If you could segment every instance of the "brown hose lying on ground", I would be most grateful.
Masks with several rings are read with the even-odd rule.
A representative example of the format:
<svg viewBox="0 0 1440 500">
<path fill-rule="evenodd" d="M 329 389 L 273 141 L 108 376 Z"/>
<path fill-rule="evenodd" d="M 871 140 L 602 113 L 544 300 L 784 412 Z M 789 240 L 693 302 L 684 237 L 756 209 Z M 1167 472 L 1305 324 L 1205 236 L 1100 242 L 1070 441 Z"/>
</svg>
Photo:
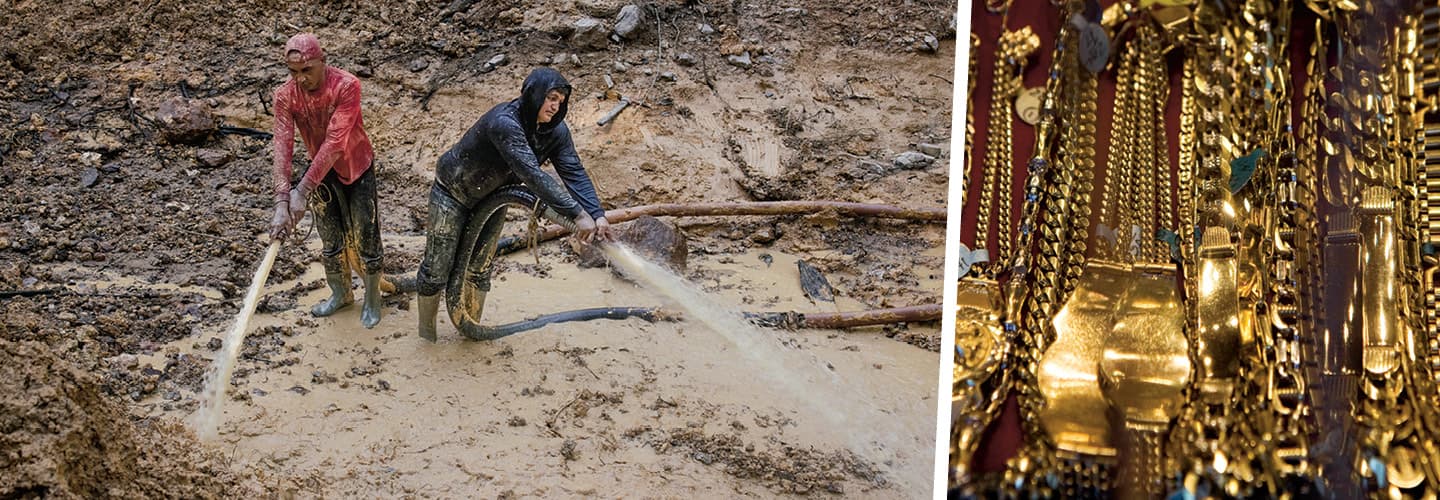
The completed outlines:
<svg viewBox="0 0 1440 500">
<path fill-rule="evenodd" d="M 761 326 L 786 329 L 809 328 L 836 329 L 863 326 L 881 325 L 905 322 L 931 321 L 940 319 L 942 314 L 942 306 L 938 304 L 837 313 L 809 313 L 787 312 L 745 313 L 746 318 Z"/>
<path fill-rule="evenodd" d="M 664 216 L 681 217 L 714 216 L 797 215 L 832 211 L 839 216 L 886 218 L 932 222 L 945 222 L 947 215 L 945 208 L 908 208 L 886 205 L 833 201 L 774 201 L 770 202 L 732 202 L 669 204 L 646 205 L 607 211 L 605 217 L 612 224 L 622 223 L 642 216 Z M 502 255 L 530 247 L 527 238 L 506 237 L 497 244 L 497 254 Z M 557 225 L 548 225 L 535 240 L 542 242 L 568 234 L 569 230 Z"/>
</svg>

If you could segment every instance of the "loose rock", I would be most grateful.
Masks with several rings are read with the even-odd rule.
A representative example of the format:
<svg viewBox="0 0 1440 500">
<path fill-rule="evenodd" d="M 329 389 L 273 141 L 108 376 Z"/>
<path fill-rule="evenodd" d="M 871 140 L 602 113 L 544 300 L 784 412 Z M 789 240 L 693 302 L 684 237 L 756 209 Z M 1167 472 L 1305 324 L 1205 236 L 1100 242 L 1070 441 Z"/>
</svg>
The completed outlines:
<svg viewBox="0 0 1440 500">
<path fill-rule="evenodd" d="M 896 167 L 903 170 L 920 169 L 928 167 L 934 162 L 935 158 L 929 155 L 923 153 L 912 151 L 908 151 L 897 156 L 893 162 Z"/>
<path fill-rule="evenodd" d="M 491 58 L 481 65 L 480 72 L 485 73 L 492 71 L 498 67 L 508 64 L 508 58 L 506 54 L 501 53 L 491 57 Z"/>
<path fill-rule="evenodd" d="M 622 38 L 629 39 L 638 32 L 640 26 L 641 16 L 641 12 L 638 6 L 633 4 L 624 6 L 621 10 L 616 18 L 614 32 Z"/>
<path fill-rule="evenodd" d="M 95 168 L 86 167 L 82 172 L 80 178 L 80 187 L 85 188 L 91 187 L 97 182 L 99 173 Z"/>
<path fill-rule="evenodd" d="M 939 48 L 939 41 L 934 35 L 926 34 L 921 41 L 922 49 L 927 52 L 936 52 Z"/>
<path fill-rule="evenodd" d="M 753 64 L 749 52 L 747 51 L 740 54 L 728 56 L 727 61 L 732 65 L 745 69 L 751 68 Z"/>
<path fill-rule="evenodd" d="M 276 313 L 294 309 L 297 305 L 297 301 L 292 297 L 284 295 L 266 295 L 257 306 L 256 311 L 262 313 Z"/>
<path fill-rule="evenodd" d="M 749 240 L 758 244 L 767 244 L 775 241 L 778 237 L 777 231 L 771 227 L 762 227 L 754 233 L 749 236 Z"/>
<path fill-rule="evenodd" d="M 408 67 L 411 72 L 419 72 L 424 70 L 428 67 L 429 63 L 424 57 L 414 59 L 410 62 Z"/>
<path fill-rule="evenodd" d="M 624 225 L 622 229 L 616 231 L 616 239 L 632 248 L 640 255 L 650 261 L 662 264 L 677 272 L 682 272 L 687 268 L 688 245 L 686 236 L 677 227 L 650 216 L 644 216 Z M 592 245 L 581 250 L 579 265 L 583 267 L 601 267 L 608 264 L 608 259 L 596 246 Z M 616 268 L 616 275 L 624 277 Z"/>
<path fill-rule="evenodd" d="M 675 58 L 676 62 L 682 66 L 690 67 L 698 64 L 698 60 L 693 54 L 687 53 L 679 53 Z"/>
<path fill-rule="evenodd" d="M 233 159 L 233 154 L 227 150 L 222 150 L 204 148 L 196 150 L 196 160 L 201 166 L 211 168 L 216 168 L 224 165 Z"/>
<path fill-rule="evenodd" d="M 602 21 L 592 18 L 586 17 L 578 20 L 574 23 L 574 32 L 571 37 L 571 44 L 577 48 L 594 50 L 609 47 L 608 30 Z"/>
<path fill-rule="evenodd" d="M 944 146 L 939 144 L 925 143 L 917 143 L 917 148 L 920 152 L 937 158 L 943 155 L 945 150 Z"/>
<path fill-rule="evenodd" d="M 560 53 L 550 58 L 549 63 L 553 65 L 559 65 L 566 64 L 577 67 L 581 65 L 578 55 L 566 53 Z"/>
<path fill-rule="evenodd" d="M 155 120 L 160 126 L 162 138 L 171 143 L 195 143 L 202 142 L 218 129 L 218 124 L 209 106 L 202 101 L 176 96 L 160 103 Z"/>
</svg>

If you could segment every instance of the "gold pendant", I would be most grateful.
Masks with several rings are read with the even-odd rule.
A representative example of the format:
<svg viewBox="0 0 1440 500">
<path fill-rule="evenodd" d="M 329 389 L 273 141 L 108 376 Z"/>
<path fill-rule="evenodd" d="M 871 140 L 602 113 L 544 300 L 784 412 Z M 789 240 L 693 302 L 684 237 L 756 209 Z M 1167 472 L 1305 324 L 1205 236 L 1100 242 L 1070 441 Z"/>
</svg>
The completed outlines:
<svg viewBox="0 0 1440 500">
<path fill-rule="evenodd" d="M 965 277 L 958 284 L 958 306 L 955 333 L 955 353 L 953 377 L 950 463 L 952 480 L 963 484 L 969 481 L 969 465 L 985 428 L 1003 403 L 1004 395 L 1008 391 L 1006 373 L 996 373 L 1007 355 L 1009 343 L 1005 338 L 999 320 L 1002 304 L 1001 290 L 997 281 Z"/>
<path fill-rule="evenodd" d="M 1187 340 L 1184 334 L 1185 312 L 1181 305 L 1176 279 L 1177 269 L 1174 264 L 1136 264 L 1125 295 L 1116 314 L 1116 322 L 1104 349 L 1099 369 L 1101 390 L 1110 406 L 1116 409 L 1122 418 L 1127 438 L 1120 441 L 1129 443 L 1126 462 L 1122 464 L 1119 491 L 1123 496 L 1158 498 L 1166 493 L 1162 448 L 1158 444 L 1184 403 L 1183 391 L 1190 381 L 1191 371 Z"/>
<path fill-rule="evenodd" d="M 1123 413 L 1125 419 L 1148 423 L 1163 424 L 1178 414 L 1182 400 L 1181 391 L 1189 382 L 1191 370 L 1187 342 L 1183 333 L 1185 319 L 1176 281 L 1176 267 L 1171 264 L 1137 264 L 1115 317 L 1116 322 L 1106 343 L 1100 364 L 1101 384 L 1108 400 Z"/>
<path fill-rule="evenodd" d="M 1372 186 L 1364 191 L 1360 210 L 1362 239 L 1361 244 L 1362 282 L 1361 323 L 1364 342 L 1363 361 L 1365 370 L 1373 374 L 1384 374 L 1398 367 L 1400 354 L 1403 349 L 1399 342 L 1399 330 L 1402 326 L 1398 311 L 1402 298 L 1396 277 L 1398 253 L 1393 201 L 1389 198 L 1389 190 L 1380 186 Z"/>
<path fill-rule="evenodd" d="M 1108 405 L 1100 389 L 1098 373 L 1106 343 L 1114 326 L 1119 304 L 1127 291 L 1131 275 L 1131 266 L 1093 259 L 1088 262 L 1069 299 L 1053 319 L 1056 336 L 1054 342 L 1045 352 L 1039 362 L 1037 381 L 1046 404 L 1039 414 L 1040 423 L 1061 451 L 1101 457 L 1114 457 L 1116 452 L 1107 417 Z"/>
<path fill-rule="evenodd" d="M 954 368 L 954 379 L 957 384 L 967 380 L 979 381 L 987 377 L 1002 360 L 1000 355 L 1005 344 L 999 320 L 1002 305 L 999 283 L 992 280 L 965 278 L 960 281 L 958 291 L 958 307 L 955 333 L 956 356 Z"/>
</svg>

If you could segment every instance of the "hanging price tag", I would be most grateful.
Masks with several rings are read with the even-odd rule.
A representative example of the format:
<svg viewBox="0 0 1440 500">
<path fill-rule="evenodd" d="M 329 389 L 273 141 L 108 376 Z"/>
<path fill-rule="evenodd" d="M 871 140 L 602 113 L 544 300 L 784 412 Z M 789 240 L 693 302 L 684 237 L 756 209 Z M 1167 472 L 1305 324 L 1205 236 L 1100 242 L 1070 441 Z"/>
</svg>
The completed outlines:
<svg viewBox="0 0 1440 500">
<path fill-rule="evenodd" d="M 1132 224 L 1131 229 L 1130 250 L 1132 258 L 1137 261 L 1141 258 L 1144 230 L 1139 224 Z"/>
<path fill-rule="evenodd" d="M 1181 260 L 1180 247 L 1178 234 L 1166 228 L 1160 228 L 1156 235 L 1157 239 L 1168 244 L 1172 261 L 1179 263 Z"/>
<path fill-rule="evenodd" d="M 957 243 L 958 249 L 958 276 L 962 278 L 968 275 L 971 268 L 974 262 L 972 252 L 965 243 Z"/>
<path fill-rule="evenodd" d="M 1096 225 L 1096 236 L 1097 240 L 1106 243 L 1108 247 L 1114 247 L 1118 240 L 1118 236 L 1115 231 L 1105 223 L 1102 222 Z"/>
<path fill-rule="evenodd" d="M 1088 21 L 1077 15 L 1071 17 L 1071 22 L 1079 32 L 1079 55 L 1082 65 L 1092 73 L 1097 74 L 1104 70 L 1110 51 L 1110 42 L 1104 28 L 1097 23 Z"/>
<path fill-rule="evenodd" d="M 1032 126 L 1038 123 L 1043 94 L 1046 88 L 1042 87 L 1032 87 L 1021 90 L 1016 97 L 1015 102 L 1015 111 L 1018 117 L 1024 122 Z"/>
<path fill-rule="evenodd" d="M 1263 157 L 1266 153 L 1263 148 L 1258 148 L 1249 154 L 1235 159 L 1231 161 L 1231 173 L 1229 187 L 1232 193 L 1236 193 L 1244 187 L 1252 177 L 1257 167 L 1258 160 Z"/>
</svg>

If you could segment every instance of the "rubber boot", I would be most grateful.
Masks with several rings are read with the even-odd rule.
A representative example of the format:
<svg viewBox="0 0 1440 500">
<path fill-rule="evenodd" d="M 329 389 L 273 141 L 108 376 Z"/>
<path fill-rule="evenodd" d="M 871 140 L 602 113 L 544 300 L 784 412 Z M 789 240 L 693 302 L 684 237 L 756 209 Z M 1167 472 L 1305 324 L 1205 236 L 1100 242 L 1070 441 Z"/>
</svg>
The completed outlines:
<svg viewBox="0 0 1440 500">
<path fill-rule="evenodd" d="M 326 273 L 327 283 L 332 293 L 330 298 L 312 307 L 312 315 L 319 317 L 325 317 L 333 314 L 337 311 L 353 303 L 353 297 L 350 284 L 348 271 L 333 273 Z"/>
<path fill-rule="evenodd" d="M 439 306 L 439 294 L 429 295 L 417 295 L 419 323 L 419 335 L 424 339 L 433 342 L 437 341 L 436 328 L 436 318 Z"/>
<path fill-rule="evenodd" d="M 378 324 L 382 316 L 382 305 L 380 285 L 380 280 L 381 274 L 377 273 L 366 274 L 362 277 L 365 287 L 364 301 L 362 307 L 361 322 L 363 327 L 367 329 L 371 329 Z"/>
</svg>

